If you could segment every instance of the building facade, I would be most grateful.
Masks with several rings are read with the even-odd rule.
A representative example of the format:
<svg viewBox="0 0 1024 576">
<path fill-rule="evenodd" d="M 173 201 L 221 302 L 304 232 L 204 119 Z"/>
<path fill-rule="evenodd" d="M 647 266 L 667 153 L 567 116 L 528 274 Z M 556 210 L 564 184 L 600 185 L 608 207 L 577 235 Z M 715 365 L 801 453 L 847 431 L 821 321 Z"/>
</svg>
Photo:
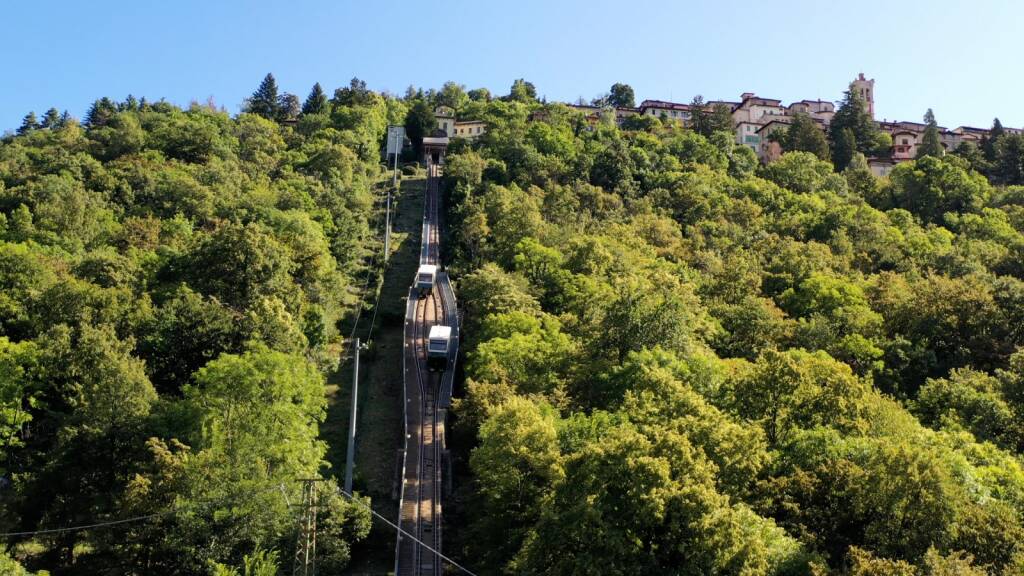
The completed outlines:
<svg viewBox="0 0 1024 576">
<path fill-rule="evenodd" d="M 453 130 L 451 137 L 456 138 L 462 138 L 470 140 L 474 140 L 478 138 L 486 132 L 486 123 L 478 120 L 472 120 L 468 121 L 454 121 Z"/>
<path fill-rule="evenodd" d="M 867 104 L 868 111 L 872 119 L 874 119 L 874 79 L 866 79 L 863 73 L 859 73 L 857 78 L 851 84 L 851 90 L 860 95 Z"/>
</svg>

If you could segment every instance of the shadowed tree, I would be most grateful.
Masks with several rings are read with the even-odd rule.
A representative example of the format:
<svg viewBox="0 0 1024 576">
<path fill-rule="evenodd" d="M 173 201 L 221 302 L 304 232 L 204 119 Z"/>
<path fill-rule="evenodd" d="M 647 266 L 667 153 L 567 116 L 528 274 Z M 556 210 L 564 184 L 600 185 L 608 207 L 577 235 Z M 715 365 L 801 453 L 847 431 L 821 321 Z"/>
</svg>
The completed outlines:
<svg viewBox="0 0 1024 576">
<path fill-rule="evenodd" d="M 46 112 L 41 123 L 41 128 L 51 129 L 60 127 L 61 116 L 57 109 L 52 107 L 46 111 Z"/>
<path fill-rule="evenodd" d="M 319 82 L 315 83 L 303 105 L 301 111 L 303 115 L 312 114 L 319 114 L 327 111 L 328 100 Z"/>
<path fill-rule="evenodd" d="M 40 128 L 40 124 L 37 120 L 35 113 L 30 111 L 23 119 L 21 126 L 18 128 L 17 133 L 20 135 L 26 134 Z"/>
<path fill-rule="evenodd" d="M 809 152 L 823 160 L 829 160 L 829 149 L 828 142 L 823 131 L 816 125 L 809 115 L 802 113 L 797 113 L 794 117 L 782 140 L 782 146 L 785 151 L 800 151 Z"/>
</svg>

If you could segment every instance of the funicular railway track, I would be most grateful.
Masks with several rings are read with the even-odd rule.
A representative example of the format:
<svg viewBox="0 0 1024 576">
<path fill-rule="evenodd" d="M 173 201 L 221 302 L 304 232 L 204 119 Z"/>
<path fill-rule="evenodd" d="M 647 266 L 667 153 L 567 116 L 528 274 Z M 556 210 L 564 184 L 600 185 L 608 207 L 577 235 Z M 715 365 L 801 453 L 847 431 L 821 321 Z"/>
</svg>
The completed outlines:
<svg viewBox="0 0 1024 576">
<path fill-rule="evenodd" d="M 450 348 L 447 363 L 441 371 L 433 371 L 428 368 L 427 355 L 428 336 L 431 327 L 437 325 L 453 326 L 453 342 L 457 342 L 457 315 L 454 295 L 446 274 L 437 275 L 433 289 L 420 296 L 415 287 L 410 288 L 406 312 L 404 358 L 406 413 L 406 434 L 400 503 L 400 524 L 404 532 L 415 537 L 399 535 L 396 547 L 396 574 L 423 575 L 437 575 L 443 572 L 440 554 L 442 542 L 442 502 L 446 411 L 450 401 L 454 361 L 457 348 Z M 425 199 L 420 264 L 438 265 L 440 261 L 439 191 L 437 186 L 441 167 L 431 164 L 429 168 Z"/>
</svg>

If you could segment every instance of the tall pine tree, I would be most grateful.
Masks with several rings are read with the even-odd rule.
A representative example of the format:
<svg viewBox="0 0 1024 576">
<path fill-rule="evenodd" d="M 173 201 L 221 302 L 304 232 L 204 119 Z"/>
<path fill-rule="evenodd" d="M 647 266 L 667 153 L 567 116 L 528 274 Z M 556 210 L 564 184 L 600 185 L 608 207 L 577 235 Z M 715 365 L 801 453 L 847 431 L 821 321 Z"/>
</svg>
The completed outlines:
<svg viewBox="0 0 1024 576">
<path fill-rule="evenodd" d="M 91 127 L 104 126 L 117 112 L 117 107 L 113 101 L 107 97 L 103 97 L 93 103 L 86 115 L 86 125 Z"/>
<path fill-rule="evenodd" d="M 120 107 L 121 110 L 132 111 L 139 111 L 139 103 L 137 99 L 131 94 L 129 94 L 126 99 Z"/>
<path fill-rule="evenodd" d="M 316 82 L 302 107 L 301 112 L 303 115 L 312 114 L 319 114 L 327 110 L 328 100 L 320 84 Z"/>
<path fill-rule="evenodd" d="M 999 119 L 995 118 L 992 126 L 987 136 L 982 140 L 981 147 L 986 160 L 991 163 L 996 162 L 996 145 L 998 140 L 1006 133 Z"/>
<path fill-rule="evenodd" d="M 943 155 L 944 150 L 941 144 L 937 124 L 932 109 L 929 108 L 924 117 L 926 128 L 923 135 L 921 143 L 917 151 L 917 158 L 921 158 L 927 156 L 939 157 Z"/>
<path fill-rule="evenodd" d="M 852 87 L 844 93 L 844 97 L 830 124 L 829 136 L 833 152 L 833 162 L 837 170 L 844 169 L 852 157 L 853 152 L 858 151 L 866 155 L 871 155 L 878 144 L 878 129 L 868 110 L 865 100 Z M 853 150 L 848 150 L 847 130 L 851 131 L 853 138 Z"/>
<path fill-rule="evenodd" d="M 854 132 L 851 128 L 843 128 L 834 138 L 832 144 L 832 154 L 833 162 L 837 171 L 842 171 L 850 164 L 857 149 L 856 138 Z"/>
<path fill-rule="evenodd" d="M 38 122 L 34 111 L 30 111 L 23 119 L 23 121 L 17 132 L 19 135 L 31 132 L 40 128 L 40 124 Z"/>
<path fill-rule="evenodd" d="M 732 133 L 733 129 L 732 111 L 730 107 L 724 104 L 719 103 L 712 106 L 712 111 L 708 121 L 709 127 L 712 134 L 716 132 L 727 132 Z"/>
<path fill-rule="evenodd" d="M 268 119 L 273 120 L 277 119 L 279 111 L 279 99 L 277 83 L 273 75 L 269 72 L 261 83 L 259 87 L 247 101 L 244 111 L 249 113 L 256 114 Z"/>
<path fill-rule="evenodd" d="M 61 126 L 60 119 L 61 119 L 59 111 L 55 108 L 51 107 L 46 112 L 41 123 L 41 128 L 52 129 L 58 128 Z"/>
<path fill-rule="evenodd" d="M 710 136 L 710 131 L 708 123 L 709 116 L 706 110 L 706 104 L 702 95 L 696 95 L 690 103 L 690 112 L 689 125 L 692 130 L 697 133 L 706 136 Z"/>
</svg>

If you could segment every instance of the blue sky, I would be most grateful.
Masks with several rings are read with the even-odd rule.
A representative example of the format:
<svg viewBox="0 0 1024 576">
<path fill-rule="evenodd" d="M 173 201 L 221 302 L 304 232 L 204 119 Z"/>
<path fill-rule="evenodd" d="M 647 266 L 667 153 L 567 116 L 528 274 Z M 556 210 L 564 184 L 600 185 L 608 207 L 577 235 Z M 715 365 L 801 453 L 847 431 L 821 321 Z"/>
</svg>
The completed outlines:
<svg viewBox="0 0 1024 576">
<path fill-rule="evenodd" d="M 409 85 L 438 88 L 446 79 L 504 95 L 515 78 L 526 77 L 551 101 L 596 97 L 616 81 L 632 84 L 640 101 L 645 98 L 687 101 L 700 92 L 707 99 L 734 99 L 745 90 L 788 102 L 805 98 L 836 99 L 858 71 L 876 79 L 876 114 L 878 118 L 918 120 L 930 106 L 943 126 L 989 126 L 996 115 L 1007 126 L 1024 126 L 1024 110 L 1014 102 L 1024 89 L 1020 65 L 1024 3 L 1012 1 L 830 1 L 628 2 L 533 0 L 425 2 L 279 1 L 93 2 L 40 0 L 9 0 L 0 7 L 0 132 L 16 127 L 29 109 L 40 113 L 51 106 L 82 116 L 92 100 L 105 95 L 121 99 L 130 94 L 182 104 L 211 97 L 234 114 L 268 71 L 274 73 L 282 89 L 304 96 L 317 80 L 330 92 L 356 75 L 374 89 L 401 92 Z"/>
</svg>

